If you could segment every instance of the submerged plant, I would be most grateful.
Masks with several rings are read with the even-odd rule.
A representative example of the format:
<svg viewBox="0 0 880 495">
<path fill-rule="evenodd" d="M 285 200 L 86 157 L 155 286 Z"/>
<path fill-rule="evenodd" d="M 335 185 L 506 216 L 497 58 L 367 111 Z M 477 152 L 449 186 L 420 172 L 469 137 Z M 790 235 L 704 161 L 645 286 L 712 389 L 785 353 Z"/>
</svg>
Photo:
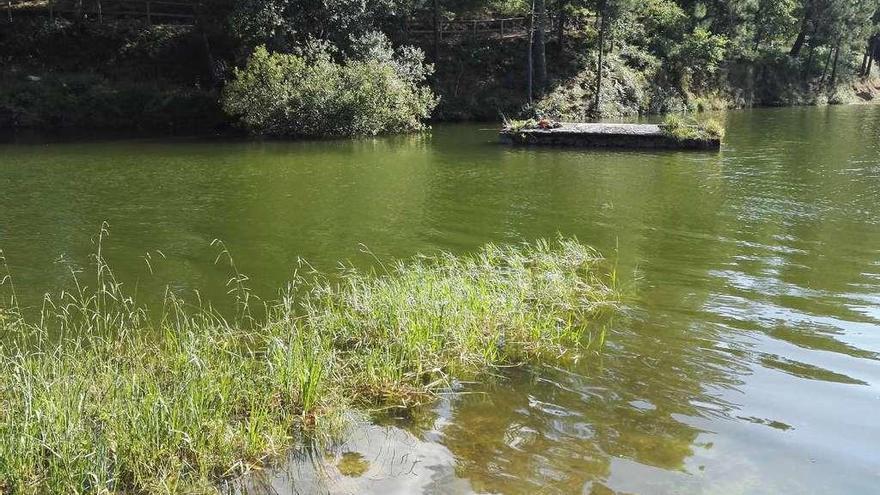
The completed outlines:
<svg viewBox="0 0 880 495">
<path fill-rule="evenodd" d="M 451 379 L 499 364 L 514 364 L 538 358 L 577 358 L 594 340 L 592 329 L 618 301 L 614 275 L 605 273 L 600 255 L 573 239 L 511 247 L 487 246 L 475 255 L 460 257 L 444 254 L 397 264 L 380 276 L 351 269 L 331 278 L 314 273 L 295 279 L 295 286 L 258 321 L 239 308 L 240 320 L 228 320 L 206 308 L 191 309 L 169 290 L 161 317 L 152 318 L 121 290 L 98 252 L 96 288 L 92 289 L 75 274 L 77 290 L 48 300 L 38 320 L 0 317 L 0 493 L 153 493 L 214 491 L 219 480 L 241 475 L 287 451 L 301 431 L 313 435 L 333 431 L 346 407 L 406 406 L 427 398 Z M 605 337 L 597 328 L 595 342 Z"/>
</svg>

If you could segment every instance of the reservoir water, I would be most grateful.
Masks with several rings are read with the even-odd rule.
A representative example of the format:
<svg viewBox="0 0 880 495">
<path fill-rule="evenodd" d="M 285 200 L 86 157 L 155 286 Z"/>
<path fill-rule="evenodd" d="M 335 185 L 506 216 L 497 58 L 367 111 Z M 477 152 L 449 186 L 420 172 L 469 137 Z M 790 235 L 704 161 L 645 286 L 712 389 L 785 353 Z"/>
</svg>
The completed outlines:
<svg viewBox="0 0 880 495">
<path fill-rule="evenodd" d="M 618 151 L 510 148 L 498 145 L 492 125 L 439 125 L 430 134 L 351 141 L 286 142 L 197 139 L 15 138 L 0 145 L 0 244 L 23 303 L 38 308 L 43 293 L 70 285 L 70 269 L 86 269 L 101 222 L 110 224 L 105 253 L 119 279 L 143 301 L 158 301 L 165 286 L 190 296 L 196 291 L 219 308 L 231 304 L 225 285 L 230 275 L 210 241 L 222 239 L 256 295 L 271 301 L 302 258 L 324 272 L 346 262 L 360 267 L 441 250 L 468 254 L 487 242 L 512 243 L 565 235 L 594 246 L 615 262 L 629 294 L 624 314 L 615 319 L 602 350 L 573 365 L 514 368 L 477 383 L 463 383 L 432 406 L 398 419 L 394 414 L 356 424 L 346 441 L 319 455 L 292 454 L 290 461 L 247 482 L 251 493 L 547 493 L 636 494 L 877 493 L 880 477 L 880 106 L 750 110 L 726 113 L 727 139 L 720 152 Z"/>
</svg>

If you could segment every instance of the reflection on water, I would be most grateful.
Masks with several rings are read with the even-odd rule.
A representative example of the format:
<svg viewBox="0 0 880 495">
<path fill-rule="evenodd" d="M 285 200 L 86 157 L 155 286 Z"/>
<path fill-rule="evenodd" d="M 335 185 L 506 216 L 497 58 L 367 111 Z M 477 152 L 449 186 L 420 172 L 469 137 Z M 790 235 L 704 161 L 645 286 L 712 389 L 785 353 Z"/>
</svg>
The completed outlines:
<svg viewBox="0 0 880 495">
<path fill-rule="evenodd" d="M 625 317 L 616 319 L 604 350 L 571 365 L 513 369 L 479 384 L 468 384 L 411 418 L 374 420 L 357 426 L 344 444 L 309 454 L 294 453 L 287 463 L 245 481 L 247 493 L 707 493 L 874 493 L 880 483 L 880 128 L 880 106 L 749 111 L 727 114 L 729 141 L 718 154 L 510 149 L 492 145 L 493 135 L 474 126 L 439 127 L 432 136 L 318 143 L 134 142 L 0 146 L 0 179 L 4 185 L 0 239 L 27 298 L 63 283 L 64 273 L 51 262 L 60 254 L 83 262 L 90 235 L 105 218 L 113 227 L 112 259 L 124 278 L 146 293 L 173 280 L 179 290 L 198 288 L 220 301 L 225 272 L 211 264 L 210 239 L 223 238 L 262 296 L 271 296 L 300 255 L 327 270 L 343 259 L 364 266 L 373 262 L 357 248 L 361 242 L 381 257 L 399 257 L 442 249 L 466 253 L 486 242 L 512 242 L 561 234 L 574 235 L 617 258 L 621 274 L 638 273 Z M 149 276 L 139 258 L 148 249 L 162 249 L 167 259 Z"/>
</svg>

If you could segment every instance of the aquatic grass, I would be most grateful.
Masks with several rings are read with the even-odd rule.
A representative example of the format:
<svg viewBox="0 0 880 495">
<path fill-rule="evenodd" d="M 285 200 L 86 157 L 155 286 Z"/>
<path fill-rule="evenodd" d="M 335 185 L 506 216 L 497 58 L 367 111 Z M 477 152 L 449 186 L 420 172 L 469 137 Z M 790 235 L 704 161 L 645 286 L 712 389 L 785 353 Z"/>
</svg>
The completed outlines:
<svg viewBox="0 0 880 495">
<path fill-rule="evenodd" d="M 210 309 L 188 306 L 169 290 L 161 317 L 153 318 L 124 293 L 97 251 L 96 289 L 77 279 L 75 290 L 47 300 L 39 317 L 30 322 L 14 310 L 3 311 L 0 328 L 0 493 L 215 493 L 219 483 L 266 464 L 293 447 L 296 438 L 336 431 L 347 408 L 402 407 L 426 400 L 456 377 L 462 377 L 491 367 L 540 359 L 576 359 L 601 331 L 592 332 L 620 299 L 599 254 L 572 239 L 509 247 L 489 245 L 475 255 L 460 257 L 444 254 L 398 263 L 377 274 L 348 269 L 330 278 L 309 270 L 257 321 L 249 311 L 236 311 L 246 322 L 229 321 Z"/>
<path fill-rule="evenodd" d="M 525 130 L 538 128 L 538 121 L 534 119 L 523 119 L 525 120 L 508 119 L 504 116 L 502 128 L 505 132 L 517 133 Z"/>
<path fill-rule="evenodd" d="M 693 119 L 689 119 L 677 114 L 668 114 L 660 125 L 661 130 L 667 135 L 679 141 L 693 141 L 691 140 L 705 141 L 713 139 L 723 139 L 725 133 L 725 129 L 722 123 L 715 119 L 699 120 Z"/>
</svg>

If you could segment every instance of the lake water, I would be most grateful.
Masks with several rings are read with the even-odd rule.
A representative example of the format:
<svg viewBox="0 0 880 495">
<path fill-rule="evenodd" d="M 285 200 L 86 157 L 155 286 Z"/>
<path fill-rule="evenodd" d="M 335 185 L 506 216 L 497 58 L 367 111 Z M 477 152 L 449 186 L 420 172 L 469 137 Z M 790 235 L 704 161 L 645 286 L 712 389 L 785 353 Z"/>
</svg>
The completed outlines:
<svg viewBox="0 0 880 495">
<path fill-rule="evenodd" d="M 230 303 L 223 286 L 230 274 L 226 265 L 216 264 L 212 239 L 223 239 L 257 296 L 272 299 L 302 257 L 321 270 L 333 270 L 341 262 L 367 267 L 376 261 L 444 250 L 465 254 L 488 242 L 507 243 L 561 235 L 574 236 L 616 259 L 631 296 L 624 316 L 616 318 L 603 350 L 570 367 L 540 366 L 505 371 L 481 384 L 467 384 L 409 418 L 387 418 L 355 425 L 347 441 L 319 455 L 292 455 L 290 463 L 248 481 L 252 493 L 546 493 L 635 494 L 876 493 L 880 488 L 880 105 L 731 112 L 725 115 L 728 137 L 720 153 L 626 152 L 507 148 L 495 144 L 495 132 L 486 125 L 437 126 L 431 135 L 361 140 L 287 143 L 176 139 L 16 139 L 0 146 L 0 241 L 24 304 L 36 307 L 43 292 L 70 285 L 70 268 L 86 268 L 101 222 L 111 225 L 105 249 L 117 276 L 146 301 L 157 301 L 166 284 L 185 294 L 197 291 L 220 307 Z"/>
</svg>

